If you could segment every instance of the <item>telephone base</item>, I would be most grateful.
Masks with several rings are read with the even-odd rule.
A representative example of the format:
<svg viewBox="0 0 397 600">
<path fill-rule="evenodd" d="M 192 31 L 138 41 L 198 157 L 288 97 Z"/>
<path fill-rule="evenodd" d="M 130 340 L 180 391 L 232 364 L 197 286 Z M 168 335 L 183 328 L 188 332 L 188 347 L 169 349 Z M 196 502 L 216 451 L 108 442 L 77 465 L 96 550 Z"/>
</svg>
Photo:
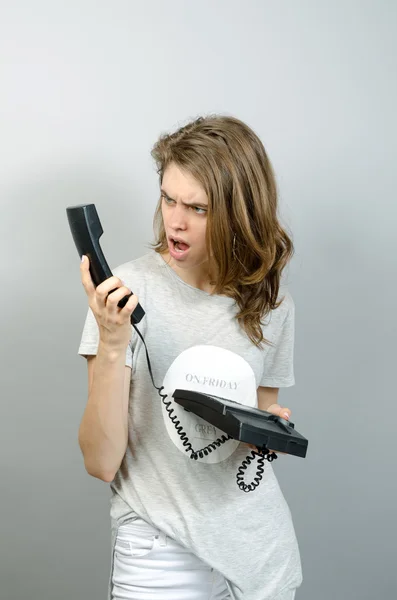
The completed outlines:
<svg viewBox="0 0 397 600">
<path fill-rule="evenodd" d="M 246 406 L 236 402 L 220 397 L 182 389 L 176 389 L 173 394 L 174 401 L 187 410 L 202 418 L 236 440 L 254 445 L 258 448 L 264 447 L 281 452 L 304 458 L 307 452 L 308 440 L 295 430 L 294 424 L 268 412 Z"/>
</svg>

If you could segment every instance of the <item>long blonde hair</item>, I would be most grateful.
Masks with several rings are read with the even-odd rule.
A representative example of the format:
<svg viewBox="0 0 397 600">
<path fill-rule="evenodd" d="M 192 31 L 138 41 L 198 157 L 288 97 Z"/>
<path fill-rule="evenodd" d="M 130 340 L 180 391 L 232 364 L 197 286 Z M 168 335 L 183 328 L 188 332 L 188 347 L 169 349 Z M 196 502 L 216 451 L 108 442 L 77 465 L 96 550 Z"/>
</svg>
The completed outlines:
<svg viewBox="0 0 397 600">
<path fill-rule="evenodd" d="M 213 293 L 234 298 L 240 310 L 235 317 L 256 346 L 268 343 L 263 334 L 262 321 L 272 309 L 277 308 L 284 299 L 278 301 L 281 273 L 294 254 L 293 242 L 278 220 L 278 205 L 276 183 L 272 167 L 262 143 L 256 134 L 243 122 L 231 116 L 211 115 L 206 117 L 200 117 L 170 134 L 162 134 L 152 150 L 161 184 L 165 170 L 169 164 L 173 163 L 193 176 L 203 186 L 208 198 L 206 241 L 210 256 L 210 273 L 217 273 L 216 281 L 211 282 L 215 287 Z M 160 199 L 153 220 L 156 242 L 150 245 L 159 253 L 167 251 L 167 241 L 162 216 Z"/>
</svg>

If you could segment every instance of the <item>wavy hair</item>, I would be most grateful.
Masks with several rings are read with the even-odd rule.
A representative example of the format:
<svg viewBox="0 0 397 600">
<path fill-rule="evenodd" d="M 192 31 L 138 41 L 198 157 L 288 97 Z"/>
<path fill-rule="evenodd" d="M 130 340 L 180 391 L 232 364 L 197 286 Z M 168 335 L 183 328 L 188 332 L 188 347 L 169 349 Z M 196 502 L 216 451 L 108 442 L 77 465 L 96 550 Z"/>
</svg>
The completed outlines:
<svg viewBox="0 0 397 600">
<path fill-rule="evenodd" d="M 258 136 L 243 122 L 233 117 L 220 115 L 211 115 L 195 119 L 171 134 L 162 134 L 152 149 L 152 156 L 155 161 L 161 185 L 165 170 L 172 162 L 192 176 L 203 186 L 208 198 L 206 242 L 209 253 L 209 273 L 216 273 L 216 280 L 211 282 L 215 287 L 213 293 L 234 298 L 239 308 L 236 318 L 251 340 L 257 346 L 270 343 L 263 336 L 262 322 L 269 312 L 279 306 L 284 298 L 278 301 L 281 274 L 294 253 L 293 242 L 278 220 L 278 203 L 275 176 L 264 147 Z M 154 215 L 153 223 L 156 241 L 151 245 L 157 253 L 164 253 L 168 247 L 162 216 L 161 196 Z"/>
</svg>

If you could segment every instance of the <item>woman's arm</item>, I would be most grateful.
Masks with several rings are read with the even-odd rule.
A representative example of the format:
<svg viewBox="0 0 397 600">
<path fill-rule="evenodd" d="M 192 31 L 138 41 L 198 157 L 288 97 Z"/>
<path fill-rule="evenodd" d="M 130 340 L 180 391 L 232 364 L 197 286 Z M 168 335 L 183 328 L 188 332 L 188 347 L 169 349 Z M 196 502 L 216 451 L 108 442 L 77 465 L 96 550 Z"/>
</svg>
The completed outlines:
<svg viewBox="0 0 397 600">
<path fill-rule="evenodd" d="M 128 411 L 131 374 L 131 368 L 125 365 L 125 351 L 113 352 L 107 351 L 100 342 L 97 355 L 88 357 L 88 400 L 79 429 L 79 444 L 84 457 L 85 466 L 88 473 L 106 482 L 111 482 L 120 465 L 125 453 L 128 441 Z"/>
<path fill-rule="evenodd" d="M 258 401 L 258 408 L 261 410 L 267 411 L 270 406 L 277 403 L 278 398 L 279 388 L 263 387 L 258 387 L 257 391 Z"/>
<path fill-rule="evenodd" d="M 265 387 L 260 386 L 257 390 L 258 402 L 258 408 L 261 410 L 266 411 L 279 416 L 288 420 L 290 417 L 291 412 L 289 408 L 282 407 L 277 403 L 279 391 L 279 388 Z M 249 444 L 250 448 L 256 449 L 256 447 Z M 277 454 L 288 454 L 281 452 L 277 451 Z"/>
</svg>

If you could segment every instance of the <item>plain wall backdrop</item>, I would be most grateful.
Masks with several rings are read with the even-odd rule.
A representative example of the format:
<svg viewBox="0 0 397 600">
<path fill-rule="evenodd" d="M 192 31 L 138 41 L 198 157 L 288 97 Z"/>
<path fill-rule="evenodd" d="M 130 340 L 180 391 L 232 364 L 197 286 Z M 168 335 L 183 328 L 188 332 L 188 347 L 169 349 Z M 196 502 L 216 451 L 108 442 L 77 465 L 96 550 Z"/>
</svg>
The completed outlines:
<svg viewBox="0 0 397 600">
<path fill-rule="evenodd" d="M 290 407 L 296 428 L 310 440 L 307 459 L 282 456 L 273 466 L 294 518 L 305 578 L 296 600 L 393 600 L 396 596 L 396 388 L 396 206 L 397 6 L 394 1 L 238 0 L 159 1 L 95 0 L 1 2 L 0 14 L 1 388 L 0 419 L 0 600 L 97 600 L 105 597 L 110 561 L 109 487 L 87 475 L 76 437 L 87 397 L 87 366 L 77 352 L 88 303 L 80 280 L 79 259 L 66 221 L 66 206 L 94 201 L 105 229 L 101 242 L 111 268 L 143 254 L 152 238 L 152 216 L 158 197 L 158 181 L 149 151 L 159 135 L 199 115 L 218 111 L 245 120 L 262 138 L 278 177 L 282 222 L 292 231 L 296 252 L 286 277 L 296 305 L 295 386 L 281 391 L 280 403 Z"/>
</svg>

